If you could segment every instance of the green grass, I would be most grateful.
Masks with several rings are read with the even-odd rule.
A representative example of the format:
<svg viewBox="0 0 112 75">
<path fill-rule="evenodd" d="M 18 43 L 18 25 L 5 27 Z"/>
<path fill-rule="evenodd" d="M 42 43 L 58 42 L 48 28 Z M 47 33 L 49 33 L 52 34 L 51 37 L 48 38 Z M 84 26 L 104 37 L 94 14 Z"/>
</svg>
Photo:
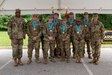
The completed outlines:
<svg viewBox="0 0 112 75">
<path fill-rule="evenodd" d="M 7 33 L 8 32 L 0 32 L 0 46 L 2 47 L 6 47 L 11 46 L 11 42 Z M 24 47 L 27 46 L 28 42 L 28 37 L 26 35 L 26 39 L 24 41 Z"/>
<path fill-rule="evenodd" d="M 11 42 L 7 33 L 8 32 L 0 32 L 0 48 L 7 48 L 11 47 Z M 24 41 L 24 46 L 22 47 L 27 48 L 28 41 L 28 37 L 26 35 L 26 39 Z M 109 46 L 112 46 L 112 44 L 104 44 L 102 45 L 107 47 Z"/>
</svg>

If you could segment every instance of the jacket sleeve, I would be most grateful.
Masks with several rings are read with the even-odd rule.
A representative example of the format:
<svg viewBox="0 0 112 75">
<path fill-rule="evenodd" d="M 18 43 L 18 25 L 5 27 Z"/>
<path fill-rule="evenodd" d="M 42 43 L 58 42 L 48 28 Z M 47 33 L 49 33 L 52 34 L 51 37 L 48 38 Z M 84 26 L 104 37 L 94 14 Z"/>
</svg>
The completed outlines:
<svg viewBox="0 0 112 75">
<path fill-rule="evenodd" d="M 105 31 L 104 26 L 101 22 L 101 29 L 100 27 L 101 33 L 101 39 L 103 40 L 105 36 L 104 29 Z"/>
<path fill-rule="evenodd" d="M 32 36 L 30 30 L 30 23 L 27 23 L 27 34 L 29 38 L 33 38 L 30 36 Z"/>
<path fill-rule="evenodd" d="M 9 20 L 8 25 L 8 34 L 11 40 L 12 36 L 12 20 L 13 19 Z"/>
</svg>

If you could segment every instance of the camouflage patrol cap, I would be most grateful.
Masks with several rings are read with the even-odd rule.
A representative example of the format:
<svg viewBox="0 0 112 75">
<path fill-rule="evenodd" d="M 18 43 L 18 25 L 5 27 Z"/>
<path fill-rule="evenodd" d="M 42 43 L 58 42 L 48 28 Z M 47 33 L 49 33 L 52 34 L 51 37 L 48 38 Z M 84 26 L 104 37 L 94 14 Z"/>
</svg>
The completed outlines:
<svg viewBox="0 0 112 75">
<path fill-rule="evenodd" d="M 59 16 L 59 14 L 57 13 L 55 13 L 53 14 Z"/>
<path fill-rule="evenodd" d="M 88 12 L 84 12 L 84 15 L 88 15 Z"/>
<path fill-rule="evenodd" d="M 98 16 L 98 13 L 93 13 L 93 15 Z"/>
<path fill-rule="evenodd" d="M 20 13 L 22 11 L 19 9 L 14 10 L 17 12 L 15 13 Z"/>
<path fill-rule="evenodd" d="M 74 13 L 72 12 L 70 12 L 69 15 L 74 15 Z"/>
<path fill-rule="evenodd" d="M 33 17 L 37 17 L 37 14 L 33 14 Z"/>
<path fill-rule="evenodd" d="M 53 15 L 52 14 L 47 17 L 49 18 L 53 18 Z"/>
</svg>

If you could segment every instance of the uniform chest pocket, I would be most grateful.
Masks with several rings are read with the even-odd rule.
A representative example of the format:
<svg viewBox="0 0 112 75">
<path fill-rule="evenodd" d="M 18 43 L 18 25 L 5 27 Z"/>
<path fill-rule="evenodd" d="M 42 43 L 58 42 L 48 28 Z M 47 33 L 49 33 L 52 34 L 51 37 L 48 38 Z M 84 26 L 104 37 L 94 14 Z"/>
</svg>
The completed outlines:
<svg viewBox="0 0 112 75">
<path fill-rule="evenodd" d="M 97 25 L 96 27 L 96 31 L 99 31 L 100 30 L 100 26 Z"/>
<path fill-rule="evenodd" d="M 91 27 L 91 32 L 94 32 L 95 31 L 95 27 Z"/>
</svg>

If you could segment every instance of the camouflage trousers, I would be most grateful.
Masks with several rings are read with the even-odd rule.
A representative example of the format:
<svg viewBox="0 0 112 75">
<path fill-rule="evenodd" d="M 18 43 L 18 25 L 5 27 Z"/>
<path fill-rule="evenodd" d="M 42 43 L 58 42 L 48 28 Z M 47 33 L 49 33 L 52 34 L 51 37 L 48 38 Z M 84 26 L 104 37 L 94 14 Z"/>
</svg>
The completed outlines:
<svg viewBox="0 0 112 75">
<path fill-rule="evenodd" d="M 62 41 L 60 41 L 61 51 L 61 57 L 62 59 L 65 58 L 65 55 L 67 59 L 70 59 L 71 52 L 70 49 L 70 41 L 68 40 L 64 42 Z"/>
<path fill-rule="evenodd" d="M 70 41 L 72 45 L 72 50 L 73 48 L 72 53 L 73 51 L 73 57 L 75 57 L 75 47 L 73 39 L 73 37 L 71 35 Z"/>
<path fill-rule="evenodd" d="M 99 60 L 100 56 L 100 53 L 101 43 L 100 39 L 99 42 L 97 39 L 96 41 L 94 40 L 91 41 L 92 53 L 93 59 Z"/>
<path fill-rule="evenodd" d="M 74 41 L 75 51 L 75 58 L 77 59 L 82 58 L 83 50 L 85 45 L 85 41 L 83 40 L 80 41 L 76 40 Z"/>
<path fill-rule="evenodd" d="M 56 37 L 56 43 L 55 52 L 54 50 L 55 57 L 61 56 L 61 52 L 60 43 L 59 37 Z"/>
<path fill-rule="evenodd" d="M 88 55 L 91 55 L 92 53 L 91 49 L 90 42 L 89 40 L 85 39 L 85 43 L 87 46 L 87 51 Z M 84 47 L 83 56 L 85 53 L 85 45 Z"/>
<path fill-rule="evenodd" d="M 23 43 L 23 39 L 14 39 L 10 41 L 12 42 L 11 43 L 13 52 L 12 54 L 14 59 L 16 58 L 20 59 L 22 56 L 22 49 Z"/>
<path fill-rule="evenodd" d="M 50 47 L 50 54 L 51 58 L 54 58 L 54 53 L 55 45 L 55 41 L 45 41 L 44 39 L 44 45 L 43 49 L 44 47 L 43 54 L 44 59 L 47 59 L 48 57 L 48 51 Z"/>
<path fill-rule="evenodd" d="M 40 45 L 40 41 L 39 40 L 33 41 L 32 39 L 28 39 L 28 58 L 32 58 L 33 50 L 34 48 L 35 50 L 35 57 L 38 61 L 39 57 L 39 53 Z"/>
</svg>

